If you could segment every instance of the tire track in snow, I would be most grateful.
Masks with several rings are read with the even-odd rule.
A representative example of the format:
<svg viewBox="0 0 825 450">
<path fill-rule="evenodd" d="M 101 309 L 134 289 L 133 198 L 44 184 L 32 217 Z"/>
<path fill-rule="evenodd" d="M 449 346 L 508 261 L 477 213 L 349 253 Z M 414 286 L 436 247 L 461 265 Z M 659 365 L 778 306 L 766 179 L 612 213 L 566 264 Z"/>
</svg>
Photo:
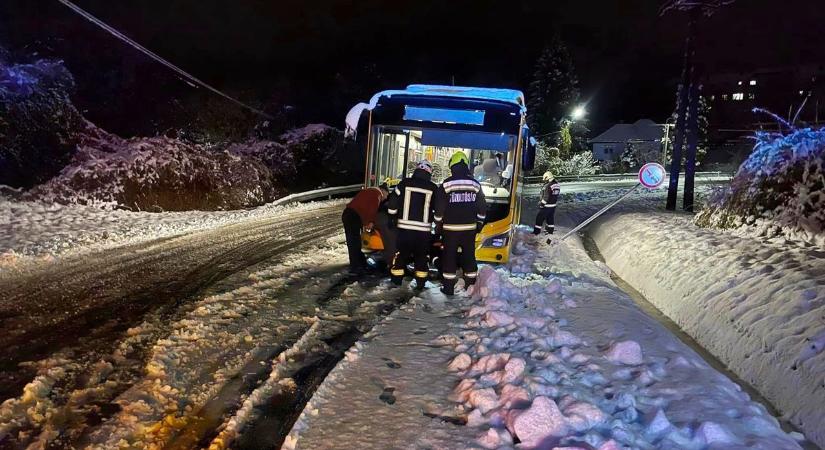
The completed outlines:
<svg viewBox="0 0 825 450">
<path fill-rule="evenodd" d="M 57 262 L 16 278 L 5 277 L 0 280 L 0 317 L 4 318 L 0 332 L 0 347 L 5 348 L 0 358 L 0 399 L 17 395 L 34 374 L 34 370 L 19 367 L 19 363 L 45 358 L 62 348 L 79 347 L 88 351 L 111 347 L 112 338 L 140 321 L 147 312 L 165 305 L 175 307 L 219 280 L 306 242 L 336 233 L 340 208 L 335 206 L 281 216 L 254 220 L 143 244 L 108 250 L 92 256 L 84 255 Z"/>
</svg>

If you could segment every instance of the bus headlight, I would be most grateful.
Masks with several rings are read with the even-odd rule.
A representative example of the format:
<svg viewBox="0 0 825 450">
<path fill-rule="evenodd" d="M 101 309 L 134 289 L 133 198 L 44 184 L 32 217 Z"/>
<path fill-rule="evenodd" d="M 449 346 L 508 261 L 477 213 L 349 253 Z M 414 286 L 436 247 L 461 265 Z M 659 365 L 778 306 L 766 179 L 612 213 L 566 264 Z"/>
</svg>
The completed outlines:
<svg viewBox="0 0 825 450">
<path fill-rule="evenodd" d="M 509 232 L 490 237 L 484 240 L 481 247 L 503 248 L 508 244 L 509 240 Z"/>
</svg>

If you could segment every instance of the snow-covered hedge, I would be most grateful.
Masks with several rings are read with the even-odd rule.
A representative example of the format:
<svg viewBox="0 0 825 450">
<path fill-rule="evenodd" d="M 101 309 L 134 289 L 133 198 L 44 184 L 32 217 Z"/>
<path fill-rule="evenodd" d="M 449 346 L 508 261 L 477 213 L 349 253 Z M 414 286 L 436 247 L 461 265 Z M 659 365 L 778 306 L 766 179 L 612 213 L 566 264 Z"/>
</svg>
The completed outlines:
<svg viewBox="0 0 825 450">
<path fill-rule="evenodd" d="M 825 127 L 819 130 L 807 128 L 794 130 L 788 134 L 760 133 L 756 136 L 757 142 L 751 155 L 741 166 L 728 188 L 718 191 L 696 218 L 696 223 L 701 226 L 727 229 L 748 226 L 759 227 L 762 234 L 772 235 L 783 234 L 795 236 L 807 241 L 821 242 L 825 226 L 825 154 Z"/>
<path fill-rule="evenodd" d="M 0 185 L 27 188 L 47 180 L 58 172 L 71 159 L 77 144 L 77 133 L 85 128 L 86 121 L 69 100 L 69 94 L 74 88 L 73 78 L 60 61 L 39 60 L 29 64 L 11 64 L 4 56 L 0 47 Z"/>
<path fill-rule="evenodd" d="M 165 137 L 123 139 L 97 129 L 95 137 L 86 137 L 71 163 L 62 170 L 58 176 L 28 192 L 24 198 L 62 204 L 81 204 L 108 207 L 123 207 L 135 210 L 164 211 L 237 209 L 256 206 L 272 200 L 285 191 L 276 187 L 271 171 L 256 158 L 226 151 L 219 151 Z"/>
</svg>

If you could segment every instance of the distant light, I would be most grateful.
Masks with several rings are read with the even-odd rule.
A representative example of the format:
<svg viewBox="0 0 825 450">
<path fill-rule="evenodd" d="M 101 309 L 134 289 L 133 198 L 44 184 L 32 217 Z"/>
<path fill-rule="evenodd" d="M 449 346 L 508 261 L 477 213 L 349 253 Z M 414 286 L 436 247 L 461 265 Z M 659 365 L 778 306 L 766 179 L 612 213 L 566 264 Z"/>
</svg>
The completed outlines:
<svg viewBox="0 0 825 450">
<path fill-rule="evenodd" d="M 804 91 L 802 90 L 800 90 L 799 93 L 799 95 L 804 95 Z"/>
<path fill-rule="evenodd" d="M 750 86 L 754 86 L 757 85 L 757 81 L 755 80 L 750 80 L 749 84 Z"/>
<path fill-rule="evenodd" d="M 743 81 L 738 81 L 738 84 L 739 86 L 743 85 Z"/>
<path fill-rule="evenodd" d="M 744 93 L 740 92 L 738 92 L 732 94 L 732 99 L 735 100 L 744 100 Z"/>
<path fill-rule="evenodd" d="M 578 120 L 582 118 L 586 115 L 586 111 L 585 106 L 582 105 L 578 106 L 572 111 L 571 116 L 574 120 Z"/>
</svg>

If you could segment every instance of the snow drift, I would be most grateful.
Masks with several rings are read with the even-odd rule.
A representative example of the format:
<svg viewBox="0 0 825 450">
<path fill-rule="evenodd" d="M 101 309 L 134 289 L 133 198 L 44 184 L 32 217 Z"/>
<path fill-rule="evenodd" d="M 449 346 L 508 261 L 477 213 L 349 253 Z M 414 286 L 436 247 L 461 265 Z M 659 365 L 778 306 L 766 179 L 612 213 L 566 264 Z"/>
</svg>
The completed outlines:
<svg viewBox="0 0 825 450">
<path fill-rule="evenodd" d="M 807 128 L 793 130 L 788 134 L 760 132 L 756 136 L 757 142 L 751 155 L 741 166 L 729 186 L 712 197 L 708 205 L 696 216 L 696 223 L 701 226 L 726 229 L 748 227 L 766 236 L 783 235 L 799 240 L 822 244 L 825 240 L 825 167 L 825 127 L 818 130 Z"/>
<path fill-rule="evenodd" d="M 610 268 L 641 293 L 660 310 L 733 371 L 752 385 L 782 412 L 784 418 L 805 432 L 806 436 L 819 445 L 825 445 L 825 409 L 825 393 L 822 375 L 825 371 L 825 325 L 822 319 L 825 308 L 825 262 L 820 251 L 812 247 L 789 246 L 785 239 L 759 240 L 734 235 L 729 231 L 697 228 L 688 216 L 676 216 L 656 209 L 651 201 L 636 198 L 594 222 L 589 231 Z M 600 204 L 578 206 L 575 214 L 580 218 L 597 209 Z"/>
</svg>

